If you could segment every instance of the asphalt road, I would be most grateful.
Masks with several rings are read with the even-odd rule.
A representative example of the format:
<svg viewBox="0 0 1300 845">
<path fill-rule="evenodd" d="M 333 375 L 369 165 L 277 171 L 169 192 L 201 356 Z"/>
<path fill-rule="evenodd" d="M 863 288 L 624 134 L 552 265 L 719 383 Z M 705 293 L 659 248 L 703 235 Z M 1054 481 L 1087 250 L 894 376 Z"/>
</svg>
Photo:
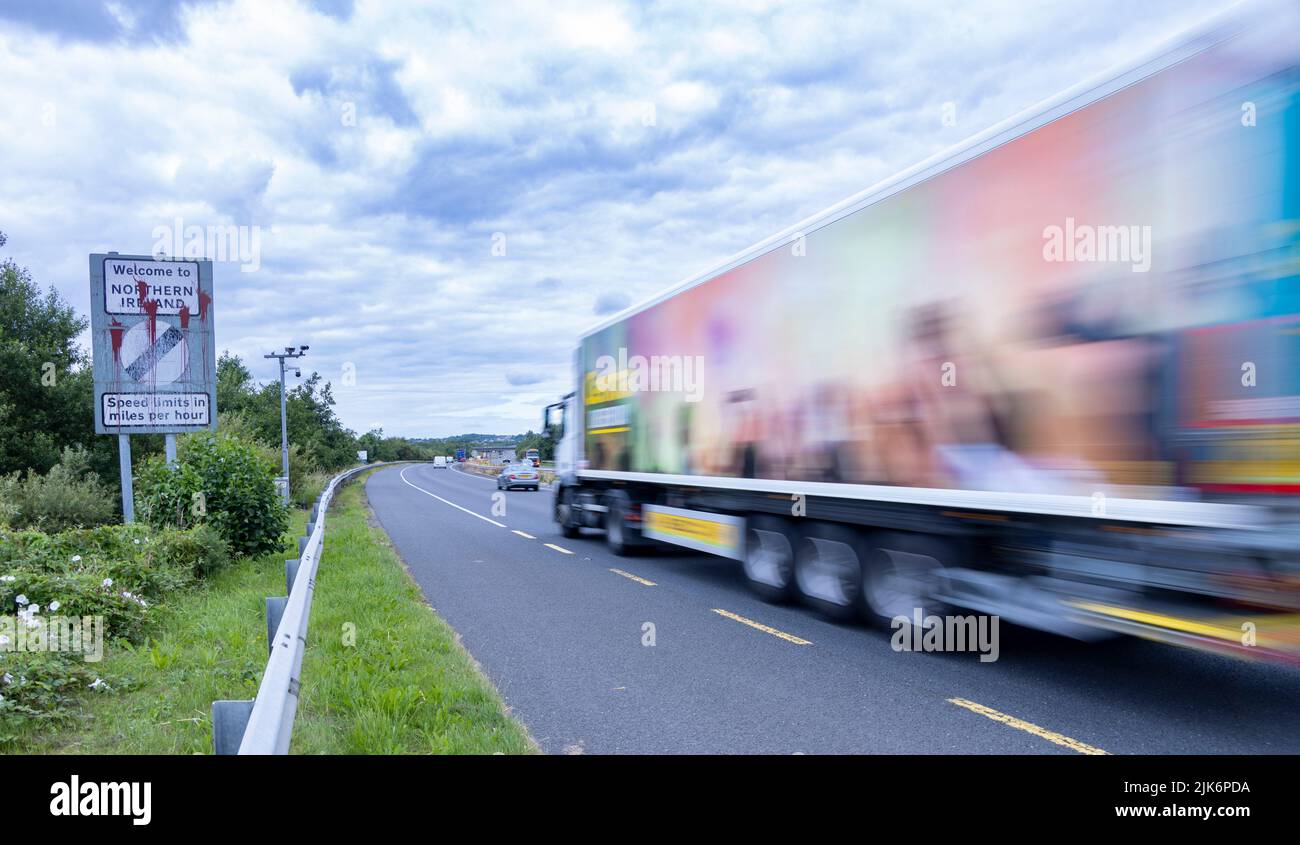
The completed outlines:
<svg viewBox="0 0 1300 845">
<path fill-rule="evenodd" d="M 551 520 L 551 493 L 511 491 L 494 514 L 495 482 L 458 471 L 418 465 L 380 470 L 366 482 L 371 505 L 433 607 L 462 635 L 463 641 L 544 750 L 551 753 L 1113 753 L 1300 753 L 1300 672 L 1129 639 L 1085 644 L 1002 625 L 999 660 L 982 664 L 974 654 L 895 652 L 889 628 L 835 624 L 802 607 L 767 605 L 748 592 L 737 562 L 681 551 L 612 556 L 599 533 L 565 540 Z"/>
</svg>

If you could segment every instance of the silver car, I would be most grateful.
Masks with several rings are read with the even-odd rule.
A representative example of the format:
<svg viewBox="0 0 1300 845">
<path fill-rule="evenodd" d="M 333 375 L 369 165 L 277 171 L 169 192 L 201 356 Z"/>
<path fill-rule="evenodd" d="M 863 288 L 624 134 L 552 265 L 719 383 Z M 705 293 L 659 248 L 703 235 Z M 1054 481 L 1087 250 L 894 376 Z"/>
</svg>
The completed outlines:
<svg viewBox="0 0 1300 845">
<path fill-rule="evenodd" d="M 535 491 L 539 490 L 540 475 L 534 467 L 523 464 L 506 465 L 497 476 L 497 488 L 508 490 L 517 488 Z"/>
</svg>

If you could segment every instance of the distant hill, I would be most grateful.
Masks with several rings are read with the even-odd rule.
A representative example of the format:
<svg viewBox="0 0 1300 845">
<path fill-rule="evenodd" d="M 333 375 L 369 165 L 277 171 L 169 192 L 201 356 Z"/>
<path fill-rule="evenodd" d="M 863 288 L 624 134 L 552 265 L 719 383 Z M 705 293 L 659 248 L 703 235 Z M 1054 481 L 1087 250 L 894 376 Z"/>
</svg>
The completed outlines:
<svg viewBox="0 0 1300 845">
<path fill-rule="evenodd" d="M 438 438 L 429 437 L 417 438 L 406 438 L 409 442 L 416 443 L 451 442 L 472 442 L 478 444 L 511 444 L 518 443 L 526 437 L 524 433 L 513 435 L 487 434 L 474 433 L 461 434 Z"/>
</svg>

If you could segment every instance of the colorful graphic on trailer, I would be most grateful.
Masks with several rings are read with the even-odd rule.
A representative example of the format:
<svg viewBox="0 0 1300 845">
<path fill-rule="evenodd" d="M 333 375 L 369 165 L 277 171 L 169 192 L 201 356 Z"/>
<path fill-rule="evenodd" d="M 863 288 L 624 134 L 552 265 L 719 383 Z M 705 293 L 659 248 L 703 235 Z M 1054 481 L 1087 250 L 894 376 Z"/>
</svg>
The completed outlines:
<svg viewBox="0 0 1300 845">
<path fill-rule="evenodd" d="M 845 216 L 589 334 L 581 344 L 584 458 L 594 470 L 1073 495 L 1115 490 L 1125 497 L 1171 499 L 1240 494 L 1300 494 L 1300 50 L 1293 31 L 1277 28 L 1224 41 L 1183 62 Z M 663 373 L 683 374 L 694 360 L 693 383 L 671 384 Z"/>
<path fill-rule="evenodd" d="M 94 373 L 96 432 L 106 434 L 175 433 L 216 428 L 216 374 L 211 261 L 161 260 L 148 256 L 92 254 L 90 258 L 93 369 Z"/>
</svg>

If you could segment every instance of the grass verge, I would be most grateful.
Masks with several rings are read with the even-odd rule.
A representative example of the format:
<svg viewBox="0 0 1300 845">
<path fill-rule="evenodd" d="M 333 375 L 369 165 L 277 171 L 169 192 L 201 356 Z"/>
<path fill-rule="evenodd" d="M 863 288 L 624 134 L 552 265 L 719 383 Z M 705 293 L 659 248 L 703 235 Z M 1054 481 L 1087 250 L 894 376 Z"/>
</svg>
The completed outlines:
<svg viewBox="0 0 1300 845">
<path fill-rule="evenodd" d="M 456 633 L 428 607 L 380 528 L 370 526 L 361 481 L 353 481 L 335 497 L 328 519 L 325 549 L 318 576 L 292 752 L 297 753 L 384 754 L 411 753 L 529 753 L 537 750 L 522 726 L 508 715 L 498 694 L 457 641 Z M 19 753 L 189 754 L 211 752 L 210 708 L 212 700 L 254 698 L 267 661 L 264 597 L 285 593 L 283 560 L 294 554 L 307 517 L 300 510 L 291 517 L 292 546 L 277 554 L 238 562 L 195 589 L 178 594 L 159 607 L 159 618 L 148 646 L 110 648 L 98 667 L 111 689 L 82 693 L 76 714 L 53 731 L 24 738 Z M 355 625 L 355 638 L 344 638 L 344 624 Z"/>
<path fill-rule="evenodd" d="M 481 754 L 492 753 L 532 753 L 537 750 L 524 728 L 508 715 L 500 696 L 459 642 L 457 634 L 427 604 L 382 529 L 372 523 L 364 495 L 364 480 L 352 481 L 340 491 L 331 506 L 311 617 L 310 644 L 303 667 L 303 691 L 292 743 L 292 753 L 402 754 L 409 753 Z"/>
</svg>

